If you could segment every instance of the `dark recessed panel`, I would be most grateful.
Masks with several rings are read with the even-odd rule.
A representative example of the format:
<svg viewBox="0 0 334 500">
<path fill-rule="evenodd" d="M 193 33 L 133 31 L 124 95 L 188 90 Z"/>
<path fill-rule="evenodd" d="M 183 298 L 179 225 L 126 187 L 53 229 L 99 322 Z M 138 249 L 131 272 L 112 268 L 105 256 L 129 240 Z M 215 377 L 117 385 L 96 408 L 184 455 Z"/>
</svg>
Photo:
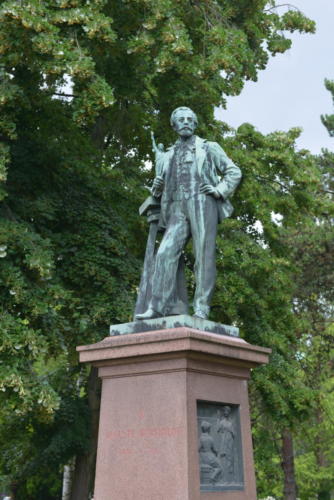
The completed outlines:
<svg viewBox="0 0 334 500">
<path fill-rule="evenodd" d="M 238 490 L 244 489 L 241 434 L 240 425 L 239 406 L 226 403 L 212 403 L 199 401 L 197 405 L 198 435 L 199 444 L 198 446 L 200 470 L 200 477 L 201 491 L 215 491 Z"/>
</svg>

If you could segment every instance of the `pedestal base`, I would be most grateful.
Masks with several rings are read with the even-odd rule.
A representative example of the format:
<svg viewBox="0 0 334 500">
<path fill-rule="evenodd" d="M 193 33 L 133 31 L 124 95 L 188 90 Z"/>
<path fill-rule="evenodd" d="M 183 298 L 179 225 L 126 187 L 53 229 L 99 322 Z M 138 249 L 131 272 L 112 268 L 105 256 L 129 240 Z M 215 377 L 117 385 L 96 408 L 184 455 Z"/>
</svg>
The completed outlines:
<svg viewBox="0 0 334 500">
<path fill-rule="evenodd" d="M 99 376 L 103 379 L 98 449 L 94 500 L 256 500 L 256 494 L 248 402 L 247 381 L 251 368 L 268 361 L 269 350 L 253 346 L 238 338 L 204 332 L 184 327 L 159 331 L 109 337 L 97 344 L 78 348 L 81 362 L 90 362 L 99 367 Z"/>
</svg>

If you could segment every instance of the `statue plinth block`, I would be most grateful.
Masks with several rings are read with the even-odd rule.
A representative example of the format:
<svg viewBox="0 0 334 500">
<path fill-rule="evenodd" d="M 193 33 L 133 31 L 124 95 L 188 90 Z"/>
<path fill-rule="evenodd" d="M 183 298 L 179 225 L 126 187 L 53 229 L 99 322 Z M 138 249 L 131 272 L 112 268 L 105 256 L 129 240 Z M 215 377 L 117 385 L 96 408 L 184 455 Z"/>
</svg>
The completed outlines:
<svg viewBox="0 0 334 500">
<path fill-rule="evenodd" d="M 165 317 L 160 317 L 153 319 L 138 321 L 110 326 L 110 335 L 120 335 L 138 333 L 142 333 L 150 331 L 155 331 L 169 329 L 174 329 L 180 327 L 187 327 L 202 331 L 237 337 L 239 336 L 239 329 L 233 326 L 225 325 L 197 317 L 184 314 L 180 315 L 176 315 Z"/>
<path fill-rule="evenodd" d="M 222 335 L 181 326 L 142 333 L 116 335 L 108 337 L 96 344 L 78 347 L 81 362 L 90 362 L 99 368 L 99 375 L 102 379 L 102 393 L 94 500 L 256 500 L 256 493 L 249 414 L 247 382 L 252 368 L 267 363 L 270 350 L 252 345 L 237 337 Z"/>
</svg>

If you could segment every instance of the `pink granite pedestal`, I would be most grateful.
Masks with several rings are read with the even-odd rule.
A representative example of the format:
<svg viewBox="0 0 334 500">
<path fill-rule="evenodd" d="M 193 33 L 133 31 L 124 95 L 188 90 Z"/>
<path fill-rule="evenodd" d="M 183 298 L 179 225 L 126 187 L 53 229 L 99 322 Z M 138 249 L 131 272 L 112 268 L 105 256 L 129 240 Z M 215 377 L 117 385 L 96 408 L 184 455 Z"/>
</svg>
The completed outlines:
<svg viewBox="0 0 334 500">
<path fill-rule="evenodd" d="M 268 362 L 269 350 L 251 345 L 239 338 L 209 333 L 186 327 L 109 337 L 96 344 L 78 347 L 81 362 L 90 362 L 99 368 L 99 375 L 102 379 L 102 396 L 94 500 L 256 500 L 256 492 L 248 400 L 247 382 L 252 368 Z M 201 491 L 198 440 L 197 401 L 235 405 L 239 413 L 242 449 L 243 489 L 235 491 Z"/>
</svg>

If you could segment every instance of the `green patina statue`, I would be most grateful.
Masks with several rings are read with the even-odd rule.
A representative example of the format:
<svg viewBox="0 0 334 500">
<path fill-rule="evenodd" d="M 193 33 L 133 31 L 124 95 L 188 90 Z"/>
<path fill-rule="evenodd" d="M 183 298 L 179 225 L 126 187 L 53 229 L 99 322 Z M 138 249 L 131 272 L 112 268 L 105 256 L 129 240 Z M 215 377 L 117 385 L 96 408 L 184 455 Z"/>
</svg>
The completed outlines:
<svg viewBox="0 0 334 500">
<path fill-rule="evenodd" d="M 156 163 L 156 176 L 153 183 L 152 196 L 142 205 L 140 213 L 148 215 L 148 219 L 151 224 L 141 283 L 135 313 L 135 319 L 142 320 L 177 314 L 184 314 L 188 312 L 188 305 L 184 275 L 183 249 L 191 236 L 195 257 L 195 270 L 196 288 L 193 304 L 195 316 L 207 319 L 216 278 L 215 245 L 218 222 L 231 215 L 233 208 L 229 199 L 241 180 L 241 171 L 227 156 L 219 144 L 202 139 L 194 134 L 197 124 L 197 117 L 191 109 L 186 107 L 179 107 L 171 114 L 171 125 L 179 136 L 175 144 L 165 151 L 162 144 L 157 145 L 152 134 L 153 147 Z M 156 248 L 156 237 L 158 229 L 164 231 L 160 245 Z"/>
</svg>

